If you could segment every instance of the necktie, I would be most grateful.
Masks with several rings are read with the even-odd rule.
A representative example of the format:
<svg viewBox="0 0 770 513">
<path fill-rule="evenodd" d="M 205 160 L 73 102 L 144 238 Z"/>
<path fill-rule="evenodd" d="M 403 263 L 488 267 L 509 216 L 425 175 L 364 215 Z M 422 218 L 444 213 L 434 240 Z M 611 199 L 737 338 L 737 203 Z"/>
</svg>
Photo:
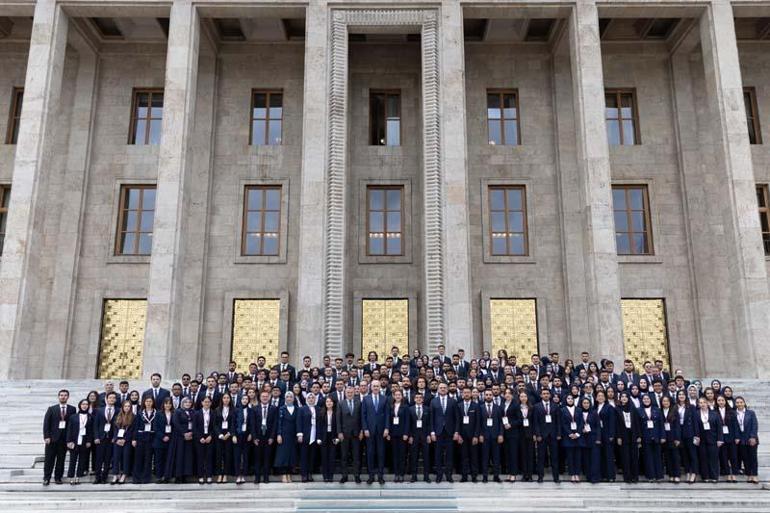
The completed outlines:
<svg viewBox="0 0 770 513">
<path fill-rule="evenodd" d="M 354 401 L 348 400 L 349 411 L 352 416 L 354 410 L 353 406 L 353 402 Z"/>
<path fill-rule="evenodd" d="M 487 412 L 489 417 L 493 416 L 492 415 L 491 408 L 491 404 L 487 404 Z"/>
<path fill-rule="evenodd" d="M 546 415 L 550 414 L 549 413 L 549 406 L 546 402 L 545 409 Z"/>
<path fill-rule="evenodd" d="M 108 408 L 107 413 L 107 418 L 108 422 L 111 421 L 113 415 L 113 411 L 112 408 Z"/>
<path fill-rule="evenodd" d="M 446 409 L 446 398 L 444 397 L 443 396 L 441 400 L 442 408 L 442 413 L 445 413 Z"/>
<path fill-rule="evenodd" d="M 61 419 L 64 419 L 66 414 L 65 406 L 61 406 Z"/>
<path fill-rule="evenodd" d="M 266 429 L 267 410 L 267 406 L 263 405 L 262 412 L 262 422 L 261 429 L 263 434 L 265 433 Z"/>
<path fill-rule="evenodd" d="M 419 405 L 417 408 L 417 415 L 418 419 L 421 419 L 422 415 L 421 414 L 421 408 Z"/>
<path fill-rule="evenodd" d="M 374 406 L 375 410 L 377 410 L 378 404 L 378 400 L 377 396 L 374 396 Z"/>
<path fill-rule="evenodd" d="M 153 390 L 154 400 L 157 400 L 157 396 L 158 392 L 157 389 L 154 388 Z"/>
</svg>

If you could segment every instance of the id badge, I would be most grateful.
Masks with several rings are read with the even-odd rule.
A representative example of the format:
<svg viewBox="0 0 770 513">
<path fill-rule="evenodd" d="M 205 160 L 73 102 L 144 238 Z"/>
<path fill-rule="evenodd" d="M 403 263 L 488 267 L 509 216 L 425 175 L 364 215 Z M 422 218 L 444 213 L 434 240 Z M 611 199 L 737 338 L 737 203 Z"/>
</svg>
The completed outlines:
<svg viewBox="0 0 770 513">
<path fill-rule="evenodd" d="M 423 425 L 423 421 L 421 420 L 416 420 L 416 427 L 417 429 L 421 429 Z"/>
<path fill-rule="evenodd" d="M 65 429 L 66 427 L 66 421 L 62 420 L 60 420 L 58 426 L 59 429 Z"/>
<path fill-rule="evenodd" d="M 723 434 L 729 434 L 729 427 L 725 425 L 723 425 Z"/>
<path fill-rule="evenodd" d="M 504 416 L 502 419 L 503 425 L 505 426 L 509 426 L 509 420 L 507 416 Z"/>
<path fill-rule="evenodd" d="M 171 433 L 172 427 L 171 425 L 166 425 L 165 428 L 165 433 Z"/>
<path fill-rule="evenodd" d="M 144 426 L 144 431 L 146 432 L 150 432 L 152 431 L 151 424 L 149 423 L 145 423 Z"/>
<path fill-rule="evenodd" d="M 221 428 L 224 429 L 228 429 L 228 422 L 227 420 L 223 420 L 221 424 Z"/>
<path fill-rule="evenodd" d="M 242 425 L 242 430 L 240 431 L 245 432 L 247 431 L 247 425 L 248 424 L 244 423 Z"/>
<path fill-rule="evenodd" d="M 627 418 L 625 420 L 625 425 L 626 429 L 631 429 L 631 420 Z"/>
<path fill-rule="evenodd" d="M 545 415 L 545 422 L 546 424 L 550 424 L 552 422 L 552 418 L 550 414 L 546 414 L 548 415 Z"/>
<path fill-rule="evenodd" d="M 487 418 L 486 421 L 486 426 L 489 427 L 493 427 L 493 419 L 491 418 Z"/>
<path fill-rule="evenodd" d="M 121 428 L 118 430 L 117 437 L 119 438 L 123 438 L 125 433 L 125 429 Z"/>
<path fill-rule="evenodd" d="M 654 427 L 654 422 L 652 420 L 648 420 L 647 423 L 647 429 L 653 429 Z"/>
<path fill-rule="evenodd" d="M 523 427 L 529 427 L 529 420 L 528 418 L 524 418 L 522 423 Z"/>
<path fill-rule="evenodd" d="M 577 425 L 574 421 L 570 423 L 570 429 L 574 431 L 578 430 L 577 429 Z"/>
<path fill-rule="evenodd" d="M 590 424 L 586 423 L 585 425 L 584 423 L 584 432 L 589 433 L 587 432 L 591 432 L 591 428 Z"/>
<path fill-rule="evenodd" d="M 703 423 L 703 430 L 706 431 L 710 430 L 710 423 L 707 421 Z"/>
<path fill-rule="evenodd" d="M 463 418 L 463 424 L 465 425 L 469 424 L 470 420 L 469 416 L 468 415 L 464 415 Z"/>
<path fill-rule="evenodd" d="M 187 427 L 188 431 L 191 431 L 192 429 L 192 422 L 188 422 L 188 426 Z"/>
<path fill-rule="evenodd" d="M 332 431 L 332 425 L 327 425 L 327 433 L 331 433 Z"/>
<path fill-rule="evenodd" d="M 110 423 L 106 423 L 104 426 L 104 431 L 105 433 L 109 432 L 111 428 L 111 424 Z"/>
<path fill-rule="evenodd" d="M 602 419 L 601 421 L 600 419 L 600 428 L 604 429 L 602 428 L 604 428 L 603 423 Z"/>
<path fill-rule="evenodd" d="M 81 436 L 81 437 L 86 435 L 86 428 L 80 428 L 79 431 L 79 436 Z"/>
<path fill-rule="evenodd" d="M 670 423 L 666 422 L 665 424 L 664 422 L 664 430 L 668 432 L 671 428 L 670 427 Z"/>
<path fill-rule="evenodd" d="M 394 417 L 393 420 L 393 425 L 399 425 L 400 421 L 400 418 L 398 417 Z"/>
</svg>

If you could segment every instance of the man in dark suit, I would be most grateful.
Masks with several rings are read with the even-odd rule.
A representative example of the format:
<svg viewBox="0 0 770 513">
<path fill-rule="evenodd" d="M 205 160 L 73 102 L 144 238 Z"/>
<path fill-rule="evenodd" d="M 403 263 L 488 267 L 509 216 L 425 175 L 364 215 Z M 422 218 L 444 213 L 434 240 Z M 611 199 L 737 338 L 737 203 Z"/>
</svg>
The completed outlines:
<svg viewBox="0 0 770 513">
<path fill-rule="evenodd" d="M 277 427 L 278 409 L 270 404 L 270 393 L 263 390 L 260 394 L 260 403 L 256 409 L 257 416 L 252 428 L 252 437 L 255 447 L 255 483 L 259 483 L 260 479 L 265 483 L 269 483 L 269 477 L 272 466 L 272 455 L 273 443 L 276 438 Z"/>
<path fill-rule="evenodd" d="M 480 430 L 478 404 L 472 400 L 472 393 L 471 388 L 467 387 L 462 390 L 462 400 L 458 404 L 457 418 L 458 422 L 455 430 L 459 435 L 458 443 L 460 444 L 462 477 L 460 482 L 467 482 L 469 473 L 471 474 L 473 482 L 477 482 L 478 456 L 478 438 Z"/>
<path fill-rule="evenodd" d="M 417 468 L 420 455 L 421 456 L 423 465 L 423 477 L 426 484 L 431 482 L 429 475 L 430 465 L 429 451 L 431 424 L 430 415 L 430 409 L 424 405 L 424 396 L 419 392 L 415 392 L 414 399 L 414 405 L 410 407 L 410 422 L 409 433 L 410 455 L 410 466 L 412 474 L 411 483 L 417 482 Z"/>
<path fill-rule="evenodd" d="M 342 470 L 341 484 L 347 482 L 349 470 L 349 461 L 352 460 L 355 483 L 360 483 L 360 442 L 363 435 L 361 431 L 361 402 L 356 396 L 355 386 L 346 386 L 345 391 L 345 399 L 337 404 L 336 418 L 338 438 L 341 442 L 341 451 L 340 455 Z"/>
<path fill-rule="evenodd" d="M 296 370 L 289 362 L 289 353 L 286 351 L 282 351 L 280 358 L 281 362 L 272 368 L 278 371 L 279 377 L 286 370 L 289 374 L 289 381 L 293 384 L 296 380 Z"/>
<path fill-rule="evenodd" d="M 114 385 L 113 381 L 109 380 L 104 384 L 104 391 L 98 394 L 98 407 L 103 407 L 106 403 L 106 396 L 114 391 Z"/>
<path fill-rule="evenodd" d="M 452 357 L 452 368 L 455 372 L 457 377 L 463 379 L 467 378 L 467 373 L 468 367 L 462 365 L 459 354 L 453 354 Z"/>
<path fill-rule="evenodd" d="M 76 414 L 76 407 L 67 404 L 69 397 L 69 390 L 61 389 L 58 394 L 58 404 L 49 407 L 44 417 L 43 428 L 43 433 L 45 445 L 44 476 L 43 484 L 48 486 L 53 472 L 56 484 L 62 484 L 66 451 L 66 430 L 69 417 Z"/>
<path fill-rule="evenodd" d="M 430 414 L 432 422 L 431 441 L 436 444 L 435 453 L 435 462 L 436 480 L 440 483 L 445 475 L 448 482 L 453 482 L 452 475 L 452 445 L 454 440 L 459 440 L 459 435 L 456 430 L 457 422 L 457 402 L 448 396 L 448 388 L 446 383 L 439 383 L 436 396 L 431 400 Z"/>
<path fill-rule="evenodd" d="M 479 410 L 480 428 L 479 442 L 481 445 L 481 454 L 480 467 L 483 483 L 488 482 L 488 470 L 491 461 L 493 471 L 493 478 L 495 482 L 501 482 L 500 477 L 501 458 L 500 455 L 501 445 L 503 441 L 502 421 L 503 411 L 501 407 L 494 404 L 492 391 L 488 389 L 484 391 L 484 401 Z"/>
<path fill-rule="evenodd" d="M 543 481 L 546 456 L 546 450 L 549 453 L 554 482 L 559 482 L 559 463 L 558 448 L 560 437 L 560 416 L 558 411 L 558 406 L 551 401 L 551 394 L 549 389 L 544 389 L 540 391 L 541 402 L 534 406 L 533 413 L 533 432 L 535 437 L 537 448 L 537 463 L 538 483 Z"/>
<path fill-rule="evenodd" d="M 117 396 L 116 392 L 110 392 L 106 397 L 104 406 L 96 410 L 94 414 L 93 431 L 93 438 L 95 446 L 95 479 L 94 484 L 101 484 L 106 483 L 111 466 L 113 448 L 112 443 L 113 435 L 115 430 L 114 425 L 114 420 L 119 412 L 119 407 L 116 406 Z"/>
<path fill-rule="evenodd" d="M 435 357 L 439 359 L 439 362 L 442 367 L 445 364 L 450 364 L 451 366 L 451 359 L 450 357 L 446 355 L 446 349 L 444 344 L 439 344 L 437 348 L 438 350 L 438 355 Z"/>
<path fill-rule="evenodd" d="M 237 366 L 236 362 L 232 361 L 230 361 L 228 367 L 228 371 L 225 376 L 228 384 L 231 383 L 235 382 L 236 378 L 236 370 Z"/>
<path fill-rule="evenodd" d="M 201 409 L 202 405 L 201 402 L 204 397 L 208 397 L 212 401 L 211 408 L 215 409 L 219 406 L 220 395 L 218 390 L 216 387 L 216 381 L 213 376 L 209 376 L 206 380 L 207 387 L 200 396 L 199 403 L 195 405 L 196 409 Z"/>
<path fill-rule="evenodd" d="M 166 397 L 170 397 L 170 391 L 160 386 L 162 379 L 161 375 L 158 373 L 153 373 L 151 377 L 151 388 L 146 390 L 142 395 L 141 403 L 143 406 L 145 398 L 149 397 L 153 398 L 156 409 L 160 409 L 160 405 L 162 405 L 163 401 Z"/>
<path fill-rule="evenodd" d="M 633 384 L 639 384 L 640 375 L 636 373 L 633 361 L 627 358 L 624 362 L 624 371 L 619 375 L 619 380 L 625 383 L 627 389 Z"/>
<path fill-rule="evenodd" d="M 372 484 L 374 480 L 374 474 L 378 473 L 378 483 L 384 486 L 385 439 L 388 435 L 387 422 L 387 398 L 380 393 L 381 386 L 379 381 L 373 381 L 371 385 L 371 393 L 365 397 L 361 405 L 362 417 L 361 422 L 366 440 L 367 460 L 369 475 L 368 484 Z"/>
<path fill-rule="evenodd" d="M 191 380 L 189 388 L 189 394 L 187 395 L 191 400 L 193 408 L 198 409 L 201 407 L 199 406 L 204 394 L 198 381 L 196 380 Z"/>
</svg>

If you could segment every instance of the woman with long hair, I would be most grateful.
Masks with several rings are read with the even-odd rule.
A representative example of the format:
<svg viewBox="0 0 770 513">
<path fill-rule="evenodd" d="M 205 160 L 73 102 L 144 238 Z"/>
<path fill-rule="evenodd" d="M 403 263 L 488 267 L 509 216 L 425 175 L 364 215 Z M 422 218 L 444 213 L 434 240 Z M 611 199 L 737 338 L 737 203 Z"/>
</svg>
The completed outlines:
<svg viewBox="0 0 770 513">
<path fill-rule="evenodd" d="M 232 397 L 228 392 L 220 397 L 220 406 L 215 410 L 214 425 L 215 447 L 214 474 L 218 483 L 227 483 L 227 476 L 233 473 L 232 458 L 233 460 L 233 450 L 232 435 L 235 431 L 235 409 L 232 403 Z"/>
<path fill-rule="evenodd" d="M 245 482 L 245 476 L 249 469 L 249 454 L 251 450 L 253 435 L 253 431 L 255 428 L 256 410 L 249 407 L 249 400 L 248 395 L 242 394 L 239 406 L 236 410 L 235 414 L 232 439 L 234 458 L 234 471 L 236 478 L 236 484 L 239 485 Z"/>
<path fill-rule="evenodd" d="M 130 455 L 129 450 L 132 437 L 133 424 L 135 416 L 133 412 L 133 404 L 128 400 L 121 405 L 121 409 L 115 421 L 115 428 L 113 438 L 112 471 L 114 476 L 111 484 L 123 484 L 130 467 Z"/>
<path fill-rule="evenodd" d="M 665 441 L 662 446 L 666 472 L 671 482 L 679 483 L 681 474 L 680 463 L 680 447 L 682 438 L 681 433 L 681 427 L 677 410 L 673 405 L 672 399 L 668 396 L 663 395 L 661 399 L 661 410 L 663 426 L 663 430 Z"/>
<path fill-rule="evenodd" d="M 719 414 L 722 425 L 722 432 L 724 441 L 723 445 L 719 448 L 720 470 L 720 474 L 726 477 L 727 482 L 737 482 L 736 476 L 739 472 L 738 463 L 737 446 L 735 442 L 735 438 L 737 430 L 736 426 L 734 410 L 729 407 L 724 396 L 720 395 L 716 400 L 717 407 L 715 411 Z"/>
<path fill-rule="evenodd" d="M 405 470 L 406 466 L 406 450 L 409 431 L 409 406 L 403 399 L 403 394 L 401 389 L 396 388 L 392 394 L 392 403 L 389 407 L 390 411 L 387 419 L 388 437 L 391 443 L 391 451 L 393 464 L 394 482 L 400 483 L 404 481 Z"/>
<path fill-rule="evenodd" d="M 503 446 L 508 475 L 507 482 L 515 482 L 516 476 L 519 472 L 519 448 L 521 432 L 522 418 L 522 410 L 514 400 L 514 392 L 510 388 L 506 388 L 503 394 L 504 398 L 502 405 L 502 422 L 504 442 Z M 528 406 L 525 402 L 524 407 L 528 412 Z"/>
<path fill-rule="evenodd" d="M 600 468 L 601 478 L 605 481 L 614 482 L 616 477 L 615 456 L 615 442 L 616 418 L 617 414 L 614 407 L 607 402 L 608 392 L 613 389 L 609 387 L 606 392 L 602 390 L 597 391 L 595 396 L 596 404 L 596 412 L 599 418 L 599 426 L 601 431 L 600 462 Z"/>
<path fill-rule="evenodd" d="M 130 445 L 134 448 L 134 461 L 133 482 L 136 484 L 150 483 L 152 473 L 153 451 L 154 434 L 153 430 L 154 422 L 157 413 L 155 409 L 155 403 L 152 395 L 148 395 L 144 400 L 143 409 L 135 416 L 133 431 L 135 433 Z"/>
<path fill-rule="evenodd" d="M 155 470 L 156 477 L 159 483 L 166 483 L 168 478 L 167 472 L 169 447 L 171 442 L 173 428 L 172 424 L 174 411 L 172 397 L 165 397 L 160 410 L 156 414 L 153 426 L 154 437 L 153 438 L 153 447 Z"/>
<path fill-rule="evenodd" d="M 322 474 L 325 483 L 329 483 L 333 482 L 334 470 L 338 440 L 338 429 L 336 421 L 336 406 L 332 395 L 327 395 L 324 400 L 322 410 L 320 416 L 320 435 Z"/>
<path fill-rule="evenodd" d="M 197 466 L 197 475 L 199 484 L 209 483 L 210 485 L 213 481 L 214 446 L 214 413 L 211 409 L 212 400 L 205 395 L 201 402 L 201 409 L 194 413 L 192 426 L 195 451 L 195 458 Z"/>
<path fill-rule="evenodd" d="M 639 416 L 636 409 L 631 401 L 631 395 L 627 392 L 622 392 L 619 397 L 619 405 L 617 409 L 616 440 L 620 450 L 620 458 L 624 482 L 630 483 L 634 483 L 638 482 L 639 470 L 639 446 L 641 443 L 641 434 Z"/>
<path fill-rule="evenodd" d="M 723 443 L 723 436 L 721 419 L 717 412 L 711 409 L 709 405 L 708 400 L 705 396 L 699 399 L 699 407 L 697 412 L 695 425 L 696 429 L 696 435 L 694 439 L 695 446 L 698 446 L 699 453 L 698 457 L 700 464 L 701 476 L 704 482 L 718 483 L 719 469 L 719 462 L 718 451 Z"/>
<path fill-rule="evenodd" d="M 694 443 L 695 429 L 695 413 L 696 409 L 692 407 L 688 399 L 688 393 L 684 390 L 679 390 L 676 395 L 676 404 L 677 422 L 679 426 L 681 439 L 680 450 L 680 458 L 686 474 L 685 479 L 687 483 L 691 484 L 695 482 L 697 472 L 699 467 L 698 463 L 697 448 Z"/>
<path fill-rule="evenodd" d="M 735 438 L 738 449 L 740 461 L 743 464 L 744 472 L 749 483 L 759 484 L 758 475 L 758 462 L 757 451 L 759 442 L 758 437 L 758 423 L 756 413 L 752 410 L 748 409 L 744 398 L 740 396 L 735 398 L 736 412 L 736 418 L 735 422 L 737 427 Z"/>
<path fill-rule="evenodd" d="M 76 415 L 71 415 L 67 421 L 66 440 L 67 448 L 69 451 L 69 464 L 67 476 L 70 480 L 71 485 L 79 484 L 81 477 L 85 476 L 88 470 L 89 458 L 93 435 L 92 431 L 93 417 L 89 410 L 90 404 L 88 399 L 83 399 L 78 404 Z"/>
</svg>

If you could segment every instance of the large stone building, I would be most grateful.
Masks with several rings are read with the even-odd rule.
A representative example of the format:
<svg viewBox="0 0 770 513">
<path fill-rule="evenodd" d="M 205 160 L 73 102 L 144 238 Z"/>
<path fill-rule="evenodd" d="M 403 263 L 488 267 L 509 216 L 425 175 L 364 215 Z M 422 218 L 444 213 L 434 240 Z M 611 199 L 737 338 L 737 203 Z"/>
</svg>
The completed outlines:
<svg viewBox="0 0 770 513">
<path fill-rule="evenodd" d="M 314 357 L 390 349 L 434 351 L 439 343 L 474 354 L 504 348 L 526 360 L 533 351 L 573 355 L 582 350 L 615 358 L 659 358 L 690 373 L 758 376 L 770 373 L 770 298 L 768 290 L 770 147 L 761 136 L 770 130 L 770 1 L 453 0 L 385 2 L 202 0 L 0 0 L 0 178 L 0 378 L 123 376 L 220 368 L 232 357 L 242 365 L 263 354 L 273 361 L 280 350 Z"/>
</svg>

